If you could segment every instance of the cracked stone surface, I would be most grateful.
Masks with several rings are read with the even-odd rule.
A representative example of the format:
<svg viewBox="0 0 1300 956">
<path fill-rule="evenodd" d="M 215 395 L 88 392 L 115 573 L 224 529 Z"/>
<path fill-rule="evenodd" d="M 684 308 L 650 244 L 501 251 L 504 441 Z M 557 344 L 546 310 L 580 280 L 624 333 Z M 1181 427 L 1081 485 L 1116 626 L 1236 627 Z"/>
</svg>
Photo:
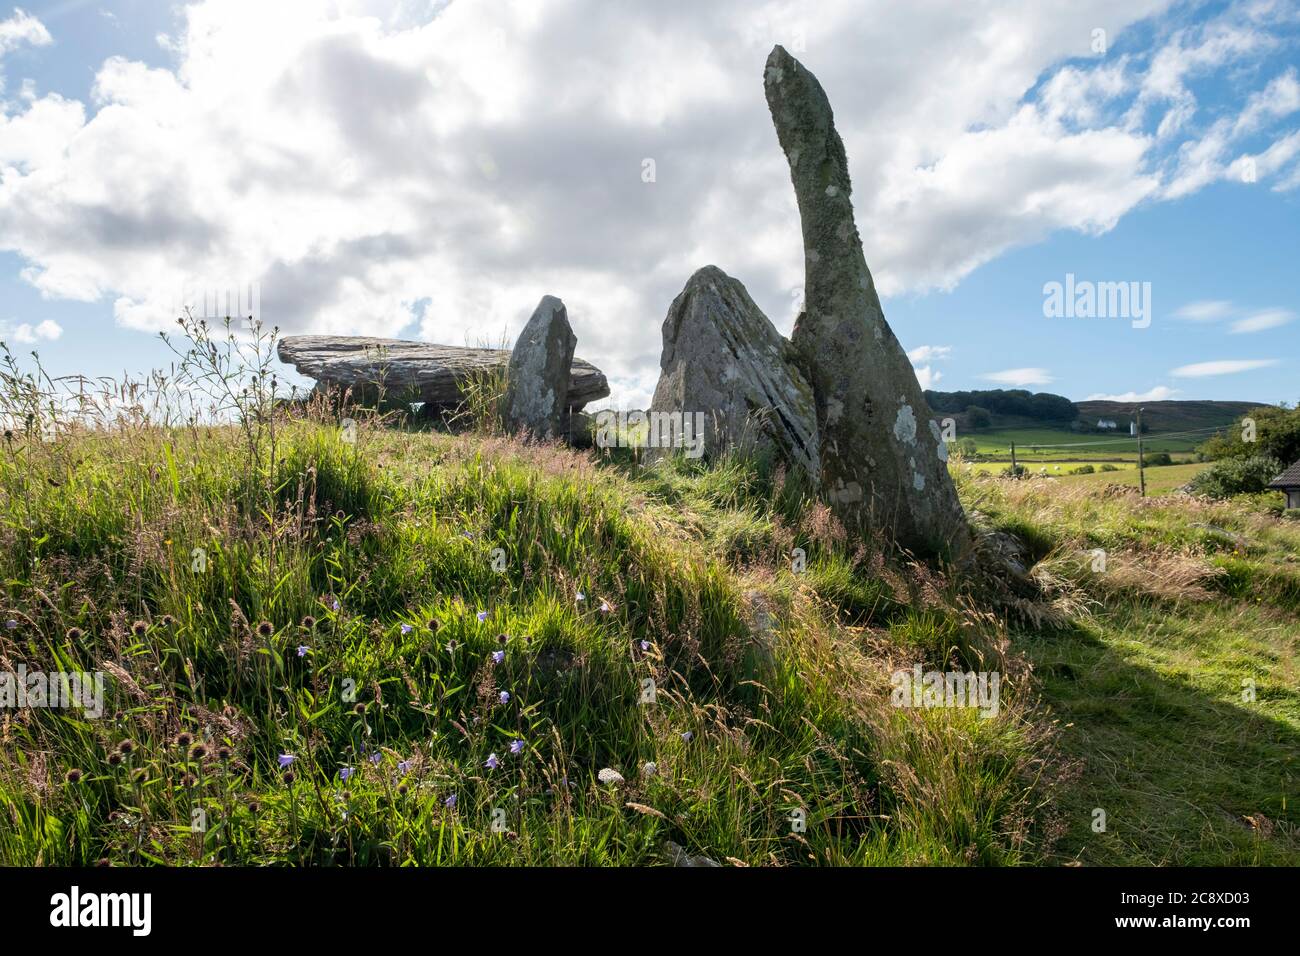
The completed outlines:
<svg viewBox="0 0 1300 956">
<path fill-rule="evenodd" d="M 353 389 L 359 400 L 374 393 L 380 381 L 389 399 L 402 402 L 423 402 L 432 407 L 453 408 L 460 403 L 464 385 L 474 374 L 505 369 L 512 352 L 505 350 L 459 347 L 415 341 L 369 337 L 326 335 L 285 336 L 277 345 L 278 358 L 326 388 Z M 611 394 L 604 372 L 587 362 L 576 357 L 571 364 L 567 402 L 574 410 Z"/>
<path fill-rule="evenodd" d="M 772 449 L 785 462 L 804 471 L 815 483 L 821 470 L 812 389 L 795 364 L 793 349 L 749 296 L 743 284 L 712 264 L 695 271 L 671 305 L 663 327 L 661 371 L 650 412 L 705 413 L 705 456 L 713 458 L 731 446 L 748 452 Z"/>
<path fill-rule="evenodd" d="M 767 59 L 764 88 L 777 135 L 788 162 L 800 214 L 805 255 L 804 310 L 796 322 L 791 340 L 813 389 L 819 430 L 822 491 L 835 513 L 850 531 L 881 530 L 915 553 L 925 555 L 962 553 L 969 545 L 970 533 L 946 464 L 946 451 L 909 360 L 885 319 L 854 220 L 847 160 L 827 96 L 814 75 L 779 45 Z"/>
</svg>

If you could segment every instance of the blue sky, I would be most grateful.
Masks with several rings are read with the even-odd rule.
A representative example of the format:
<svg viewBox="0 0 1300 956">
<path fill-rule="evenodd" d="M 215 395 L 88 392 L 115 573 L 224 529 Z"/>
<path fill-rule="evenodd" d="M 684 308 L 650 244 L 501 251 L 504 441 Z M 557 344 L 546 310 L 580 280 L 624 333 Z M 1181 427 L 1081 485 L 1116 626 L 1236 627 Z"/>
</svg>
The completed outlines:
<svg viewBox="0 0 1300 956">
<path fill-rule="evenodd" d="M 741 279 L 782 332 L 790 332 L 802 269 L 792 191 L 764 106 L 760 70 L 770 43 L 783 42 L 823 80 L 849 151 L 859 227 L 890 320 L 926 384 L 941 389 L 1022 386 L 1071 396 L 1296 401 L 1300 335 L 1300 6 L 1293 2 L 918 3 L 905 14 L 873 2 L 688 4 L 327 2 L 267 3 L 35 2 L 0 13 L 0 333 L 14 350 L 37 349 L 54 374 L 138 374 L 169 359 L 155 334 L 194 290 L 257 282 L 265 319 L 289 330 L 391 335 L 463 344 L 511 340 L 544 292 L 566 299 L 583 354 L 610 373 L 618 403 L 644 406 L 657 378 L 659 330 L 669 303 L 694 269 L 712 261 Z M 1044 284 L 1077 281 L 1150 283 L 1151 320 L 1044 316 Z M 653 182 L 642 177 L 646 157 L 656 160 Z"/>
</svg>

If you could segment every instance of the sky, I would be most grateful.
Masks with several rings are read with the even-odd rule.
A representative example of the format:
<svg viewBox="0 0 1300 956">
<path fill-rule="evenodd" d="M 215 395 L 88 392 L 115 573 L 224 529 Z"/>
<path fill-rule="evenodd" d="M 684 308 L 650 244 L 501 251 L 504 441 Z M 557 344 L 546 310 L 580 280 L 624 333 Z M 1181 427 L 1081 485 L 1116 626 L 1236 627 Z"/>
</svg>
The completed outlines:
<svg viewBox="0 0 1300 956">
<path fill-rule="evenodd" d="M 54 0 L 9 7 L 0 0 L 0 336 L 16 354 L 35 350 L 52 374 L 120 375 L 166 366 L 170 354 L 157 337 L 187 305 L 200 315 L 240 295 L 283 333 L 367 334 L 471 345 L 510 345 L 543 294 L 562 297 L 578 339 L 577 353 L 608 373 L 614 406 L 646 407 L 658 376 L 662 320 L 693 271 L 712 263 L 741 281 L 781 332 L 790 334 L 801 293 L 803 262 L 797 205 L 763 96 L 763 61 L 780 42 L 821 79 L 848 152 L 856 218 L 886 314 L 926 388 L 1022 387 L 1082 398 L 1296 401 L 1300 396 L 1300 0 L 1188 3 L 1141 0 L 966 0 L 962 2 L 610 0 L 254 0 Z M 1053 308 L 1053 289 L 1070 290 L 1068 307 Z"/>
</svg>

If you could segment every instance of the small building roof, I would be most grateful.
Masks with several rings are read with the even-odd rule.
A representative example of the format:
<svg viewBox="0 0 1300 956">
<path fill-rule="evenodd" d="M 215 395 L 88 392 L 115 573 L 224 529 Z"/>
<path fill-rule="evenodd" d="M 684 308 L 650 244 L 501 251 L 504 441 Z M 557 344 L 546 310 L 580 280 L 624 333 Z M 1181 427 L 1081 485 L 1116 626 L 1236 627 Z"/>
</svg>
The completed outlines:
<svg viewBox="0 0 1300 956">
<path fill-rule="evenodd" d="M 1270 483 L 1268 487 L 1276 489 L 1300 488 L 1300 461 L 1297 461 L 1288 468 Z"/>
</svg>

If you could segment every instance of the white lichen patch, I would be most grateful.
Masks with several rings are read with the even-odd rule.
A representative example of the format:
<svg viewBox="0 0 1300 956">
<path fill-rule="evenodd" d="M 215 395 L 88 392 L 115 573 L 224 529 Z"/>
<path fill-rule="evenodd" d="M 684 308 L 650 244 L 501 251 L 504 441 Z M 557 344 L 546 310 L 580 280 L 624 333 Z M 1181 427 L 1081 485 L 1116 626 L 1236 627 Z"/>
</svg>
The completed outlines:
<svg viewBox="0 0 1300 956">
<path fill-rule="evenodd" d="M 904 443 L 914 445 L 916 441 L 917 425 L 915 413 L 910 405 L 904 404 L 899 410 L 893 430 L 897 440 Z"/>
<path fill-rule="evenodd" d="M 834 184 L 829 184 L 826 188 L 825 192 L 826 196 L 830 197 L 834 197 L 838 195 L 838 187 Z"/>
<path fill-rule="evenodd" d="M 922 491 L 925 487 L 925 478 L 918 472 L 913 470 L 913 486 L 916 491 Z"/>
<path fill-rule="evenodd" d="M 842 416 L 844 407 L 842 402 L 834 398 L 830 398 L 827 403 L 826 421 L 828 425 L 834 425 Z"/>
</svg>

